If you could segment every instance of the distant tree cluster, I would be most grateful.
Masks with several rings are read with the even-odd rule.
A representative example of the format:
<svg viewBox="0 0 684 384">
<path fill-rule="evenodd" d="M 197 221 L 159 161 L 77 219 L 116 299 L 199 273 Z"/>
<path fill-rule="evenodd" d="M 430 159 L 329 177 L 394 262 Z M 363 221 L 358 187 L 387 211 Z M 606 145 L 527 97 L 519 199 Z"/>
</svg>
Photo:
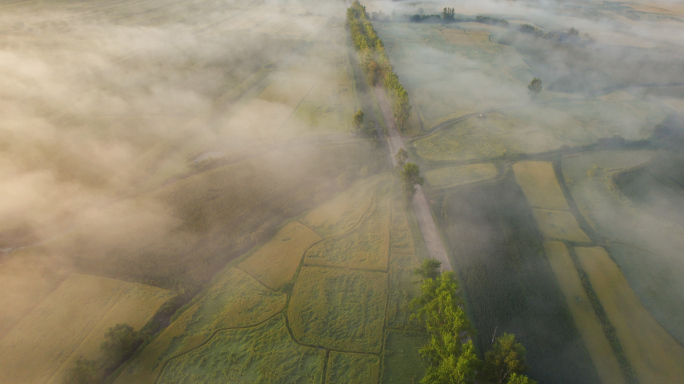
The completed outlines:
<svg viewBox="0 0 684 384">
<path fill-rule="evenodd" d="M 535 95 L 540 93 L 542 89 L 542 80 L 538 78 L 535 77 L 528 86 L 528 90 Z"/>
<path fill-rule="evenodd" d="M 541 28 L 528 24 L 524 24 L 519 27 L 520 32 L 533 35 L 537 37 L 561 43 L 578 44 L 583 41 L 580 37 L 580 31 L 574 28 L 574 27 L 564 32 L 555 31 L 545 32 Z M 593 39 L 588 34 L 584 34 L 584 41 L 587 42 L 593 42 Z"/>
<path fill-rule="evenodd" d="M 453 8 L 446 7 L 443 9 L 442 16 L 443 20 L 449 22 L 447 21 L 451 21 L 455 20 L 455 9 Z"/>
<path fill-rule="evenodd" d="M 402 166 L 400 173 L 403 185 L 403 189 L 405 193 L 407 199 L 410 200 L 415 194 L 417 190 L 416 185 L 424 185 L 424 180 L 422 176 L 420 176 L 420 170 L 418 165 L 414 163 L 409 162 L 405 162 Z M 404 158 L 404 161 L 409 158 L 407 153 L 400 153 L 396 154 L 399 159 Z"/>
<path fill-rule="evenodd" d="M 486 16 L 476 16 L 475 20 L 476 22 L 491 25 L 497 25 L 505 27 L 509 26 L 509 22 L 507 20 L 503 19 L 494 18 Z"/>
<path fill-rule="evenodd" d="M 442 262 L 428 258 L 415 272 L 420 278 L 420 295 L 410 303 L 414 311 L 412 318 L 419 321 L 428 334 L 428 342 L 418 351 L 429 363 L 421 384 L 463 384 L 480 383 L 537 384 L 522 373 L 526 370 L 525 349 L 521 344 L 516 342 L 514 335 L 504 333 L 493 342 L 492 349 L 486 352 L 484 362 L 478 359 L 470 334 L 474 331 L 465 313 L 463 300 L 458 294 L 458 285 L 452 271 L 439 271 Z"/>
<path fill-rule="evenodd" d="M 381 84 L 387 90 L 391 103 L 391 107 L 398 126 L 402 129 L 411 114 L 411 109 L 408 94 L 399 81 L 398 77 L 393 71 L 382 42 L 368 19 L 365 8 L 359 1 L 355 0 L 347 11 L 347 22 L 355 49 L 359 51 L 366 74 L 371 85 Z"/>
</svg>

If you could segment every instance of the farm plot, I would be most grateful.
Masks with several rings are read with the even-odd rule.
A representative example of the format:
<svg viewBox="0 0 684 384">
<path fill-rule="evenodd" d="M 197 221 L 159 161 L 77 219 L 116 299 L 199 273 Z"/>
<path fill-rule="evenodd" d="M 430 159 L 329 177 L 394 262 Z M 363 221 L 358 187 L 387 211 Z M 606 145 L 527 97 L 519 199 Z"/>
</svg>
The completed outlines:
<svg viewBox="0 0 684 384">
<path fill-rule="evenodd" d="M 645 306 L 663 327 L 680 342 L 684 342 L 684 280 L 680 279 L 684 271 L 684 264 L 679 256 L 684 248 L 684 235 L 680 215 L 663 213 L 666 200 L 644 201 L 630 199 L 626 195 L 633 192 L 624 184 L 621 188 L 615 181 L 628 182 L 619 177 L 626 168 L 642 166 L 655 154 L 651 151 L 600 151 L 581 155 L 564 157 L 562 167 L 572 196 L 582 211 L 594 224 L 598 233 L 609 240 L 608 246 L 612 256 L 632 288 Z M 632 187 L 664 191 L 663 185 L 656 183 L 640 183 Z M 667 165 L 663 163 L 657 167 L 663 170 Z M 679 205 L 673 205 L 669 210 L 676 210 Z"/>
<path fill-rule="evenodd" d="M 387 330 L 386 335 L 385 347 L 383 353 L 383 369 L 381 382 L 386 384 L 403 383 L 418 383 L 423 377 L 427 367 L 425 361 L 419 355 L 418 350 L 425 345 L 427 338 L 425 334 L 392 330 Z"/>
<path fill-rule="evenodd" d="M 542 382 L 583 383 L 600 381 L 590 357 L 575 325 L 552 269 L 544 255 L 543 243 L 522 192 L 510 175 L 496 182 L 459 189 L 445 196 L 440 217 L 450 247 L 453 264 L 461 277 L 461 286 L 470 304 L 470 312 L 478 331 L 481 350 L 488 350 L 493 333 L 514 333 L 528 350 L 529 375 Z"/>
<path fill-rule="evenodd" d="M 382 272 L 354 271 L 336 268 L 305 266 L 301 270 L 297 278 L 288 307 L 288 318 L 295 338 L 302 343 L 352 352 L 380 353 L 387 295 L 387 274 Z"/>
<path fill-rule="evenodd" d="M 188 308 L 167 328 L 158 336 L 139 354 L 132 359 L 117 379 L 117 383 L 153 383 L 164 363 L 173 357 L 203 345 L 212 334 L 221 329 L 254 326 L 274 316 L 285 308 L 286 294 L 272 291 L 263 286 L 250 276 L 237 268 L 229 267 L 218 275 L 208 290 Z"/>
<path fill-rule="evenodd" d="M 548 162 L 528 161 L 514 163 L 513 168 L 516 181 L 521 188 L 528 202 L 532 208 L 539 208 L 569 211 L 569 207 L 560 187 L 553 168 L 553 164 Z"/>
<path fill-rule="evenodd" d="M 329 356 L 325 384 L 342 384 L 365 383 L 377 383 L 379 378 L 380 361 L 378 356 L 365 354 L 356 354 L 344 353 L 332 351 Z"/>
<path fill-rule="evenodd" d="M 489 179 L 496 177 L 497 173 L 497 169 L 495 165 L 491 163 L 483 163 L 461 166 L 452 166 L 428 170 L 425 175 L 425 179 L 431 188 L 440 189 L 446 189 L 457 186 Z"/>
<path fill-rule="evenodd" d="M 320 265 L 358 269 L 369 269 L 386 271 L 388 267 L 390 232 L 390 198 L 376 195 L 373 204 L 368 213 L 359 224 L 351 232 L 324 240 L 310 248 L 306 253 L 304 261 L 305 265 Z"/>
<path fill-rule="evenodd" d="M 604 248 L 600 247 L 585 248 L 580 247 L 575 249 L 578 258 L 582 267 L 588 275 L 592 286 L 601 302 L 611 322 L 614 326 L 625 353 L 631 364 L 640 383 L 659 383 L 676 382 L 684 376 L 684 347 L 676 341 L 659 325 L 642 305 L 638 298 L 632 290 L 620 269 L 610 258 Z"/>
<path fill-rule="evenodd" d="M 583 287 L 579 276 L 567 248 L 562 242 L 544 242 L 544 247 L 547 258 L 565 298 L 566 302 L 584 342 L 602 383 L 607 384 L 620 384 L 625 382 L 623 378 L 619 363 L 603 331 L 602 324 L 598 319 Z"/>
<path fill-rule="evenodd" d="M 62 377 L 54 377 L 68 368 L 62 366 L 69 362 L 76 352 L 99 352 L 99 343 L 103 341 L 106 330 L 120 322 L 128 322 L 137 329 L 143 327 L 162 304 L 172 296 L 171 292 L 157 288 L 141 286 L 118 280 L 78 274 L 72 274 L 65 280 L 33 310 L 17 324 L 0 341 L 0 382 L 9 384 L 18 383 L 29 383 L 54 381 L 61 382 Z"/>
<path fill-rule="evenodd" d="M 574 216 L 568 211 L 562 211 L 542 209 L 533 209 L 532 212 L 539 228 L 544 237 L 548 239 L 565 240 L 579 242 L 590 242 L 591 240 L 580 228 Z"/>
<path fill-rule="evenodd" d="M 305 251 L 312 245 L 321 240 L 321 237 L 303 225 L 297 222 L 293 222 L 288 224 L 279 231 L 272 240 L 265 244 L 237 266 L 271 289 L 277 290 L 284 284 L 291 281 L 298 268 Z"/>
<path fill-rule="evenodd" d="M 320 383 L 322 379 L 325 351 L 299 345 L 291 339 L 286 327 L 284 316 L 280 315 L 257 327 L 241 329 L 219 331 L 205 344 L 171 360 L 166 364 L 158 382 L 165 383 L 258 383 L 307 384 Z"/>
</svg>

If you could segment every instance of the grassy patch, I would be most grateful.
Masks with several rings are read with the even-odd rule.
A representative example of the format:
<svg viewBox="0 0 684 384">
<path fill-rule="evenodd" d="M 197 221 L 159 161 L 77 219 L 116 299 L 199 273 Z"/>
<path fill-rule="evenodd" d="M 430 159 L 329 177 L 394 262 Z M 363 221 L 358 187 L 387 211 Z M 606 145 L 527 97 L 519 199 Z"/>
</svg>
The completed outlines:
<svg viewBox="0 0 684 384">
<path fill-rule="evenodd" d="M 329 355 L 325 384 L 343 384 L 366 383 L 377 383 L 379 378 L 379 369 L 380 362 L 378 357 L 374 355 L 342 353 L 333 351 Z"/>
<path fill-rule="evenodd" d="M 542 209 L 533 209 L 532 212 L 541 232 L 545 238 L 581 242 L 590 242 L 591 240 L 580 228 L 574 216 L 569 211 L 562 211 Z"/>
<path fill-rule="evenodd" d="M 385 348 L 383 354 L 383 364 L 382 383 L 392 384 L 397 383 L 418 384 L 423 377 L 426 369 L 426 364 L 417 351 L 426 343 L 426 335 L 419 333 L 405 332 L 392 330 L 388 330 L 386 334 Z"/>
<path fill-rule="evenodd" d="M 265 285 L 272 289 L 277 290 L 284 284 L 292 280 L 304 253 L 310 246 L 322 239 L 317 234 L 298 222 L 291 222 L 284 227 L 268 242 L 258 249 L 237 266 L 251 275 Z"/>
<path fill-rule="evenodd" d="M 386 197 L 376 196 L 372 207 L 359 225 L 350 232 L 346 234 L 327 239 L 315 245 L 308 250 L 304 259 L 306 265 L 322 265 L 360 269 L 387 270 L 390 235 L 389 223 L 390 219 L 390 199 Z"/>
<path fill-rule="evenodd" d="M 160 378 L 161 383 L 283 383 L 312 384 L 321 382 L 323 373 L 324 351 L 299 345 L 291 339 L 286 327 L 282 314 L 255 328 L 219 331 L 204 345 L 169 361 Z"/>
<path fill-rule="evenodd" d="M 517 183 L 519 184 L 525 195 L 529 204 L 534 208 L 539 208 L 569 211 L 569 207 L 557 180 L 552 164 L 547 162 L 526 161 L 514 164 L 513 169 Z"/>
<path fill-rule="evenodd" d="M 301 269 L 296 281 L 288 308 L 288 316 L 293 333 L 300 342 L 344 351 L 380 353 L 387 295 L 387 274 L 378 272 L 352 271 L 337 268 L 317 267 L 305 267 Z"/>
<path fill-rule="evenodd" d="M 587 274 L 592 286 L 615 329 L 626 356 L 629 360 L 639 381 L 643 383 L 656 383 L 675 382 L 684 376 L 684 367 L 681 363 L 684 359 L 684 347 L 675 341 L 653 318 L 643 306 L 631 288 L 619 268 L 610 258 L 604 248 L 600 247 L 584 248 L 579 246 L 575 251 L 582 267 Z"/>
<path fill-rule="evenodd" d="M 496 165 L 489 163 L 484 163 L 482 164 L 476 164 L 461 166 L 452 166 L 429 170 L 425 175 L 425 179 L 431 188 L 450 188 L 456 186 L 484 180 L 496 177 L 497 173 Z"/>
<path fill-rule="evenodd" d="M 621 366 L 616 357 L 609 341 L 604 334 L 602 323 L 597 316 L 585 291 L 572 259 L 566 246 L 560 242 L 545 242 L 544 247 L 548 260 L 566 300 L 566 302 L 589 353 L 602 383 L 607 384 L 618 384 L 625 383 L 621 370 Z"/>
</svg>

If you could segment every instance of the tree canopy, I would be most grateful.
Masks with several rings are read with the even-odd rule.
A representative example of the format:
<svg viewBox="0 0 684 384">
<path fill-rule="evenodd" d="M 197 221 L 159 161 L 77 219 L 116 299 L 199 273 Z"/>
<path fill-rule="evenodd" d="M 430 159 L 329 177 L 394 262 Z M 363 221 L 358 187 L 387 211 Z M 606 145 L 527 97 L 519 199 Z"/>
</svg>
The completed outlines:
<svg viewBox="0 0 684 384">
<path fill-rule="evenodd" d="M 408 162 L 405 163 L 401 172 L 401 176 L 404 190 L 408 197 L 412 198 L 415 195 L 416 189 L 415 185 L 424 185 L 424 179 L 420 175 L 420 170 L 418 165 L 414 163 Z"/>
<path fill-rule="evenodd" d="M 528 86 L 529 91 L 532 93 L 537 94 L 541 92 L 542 88 L 542 80 L 538 78 L 535 77 Z"/>
</svg>

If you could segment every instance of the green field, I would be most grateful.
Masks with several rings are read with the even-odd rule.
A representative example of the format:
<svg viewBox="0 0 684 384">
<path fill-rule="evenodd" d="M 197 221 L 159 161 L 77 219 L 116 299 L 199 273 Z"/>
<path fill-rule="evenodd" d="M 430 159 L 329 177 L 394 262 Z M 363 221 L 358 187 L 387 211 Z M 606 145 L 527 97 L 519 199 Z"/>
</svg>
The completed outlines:
<svg viewBox="0 0 684 384">
<path fill-rule="evenodd" d="M 415 384 L 419 383 L 423 376 L 426 368 L 426 363 L 418 357 L 415 351 L 423 346 L 427 339 L 425 335 L 421 333 L 406 332 L 393 330 L 386 331 L 386 342 L 383 354 L 383 362 L 382 383 L 390 384 L 393 383 L 400 383 Z"/>
<path fill-rule="evenodd" d="M 377 383 L 379 378 L 380 359 L 375 355 L 342 353 L 332 351 L 329 356 L 325 382 L 327 384 L 341 384 L 364 383 Z"/>
<path fill-rule="evenodd" d="M 490 163 L 484 163 L 482 164 L 476 164 L 461 166 L 454 166 L 432 169 L 425 174 L 426 181 L 430 187 L 435 189 L 448 188 L 460 185 L 476 182 L 493 178 L 497 176 L 498 172 L 496 166 Z"/>
</svg>

